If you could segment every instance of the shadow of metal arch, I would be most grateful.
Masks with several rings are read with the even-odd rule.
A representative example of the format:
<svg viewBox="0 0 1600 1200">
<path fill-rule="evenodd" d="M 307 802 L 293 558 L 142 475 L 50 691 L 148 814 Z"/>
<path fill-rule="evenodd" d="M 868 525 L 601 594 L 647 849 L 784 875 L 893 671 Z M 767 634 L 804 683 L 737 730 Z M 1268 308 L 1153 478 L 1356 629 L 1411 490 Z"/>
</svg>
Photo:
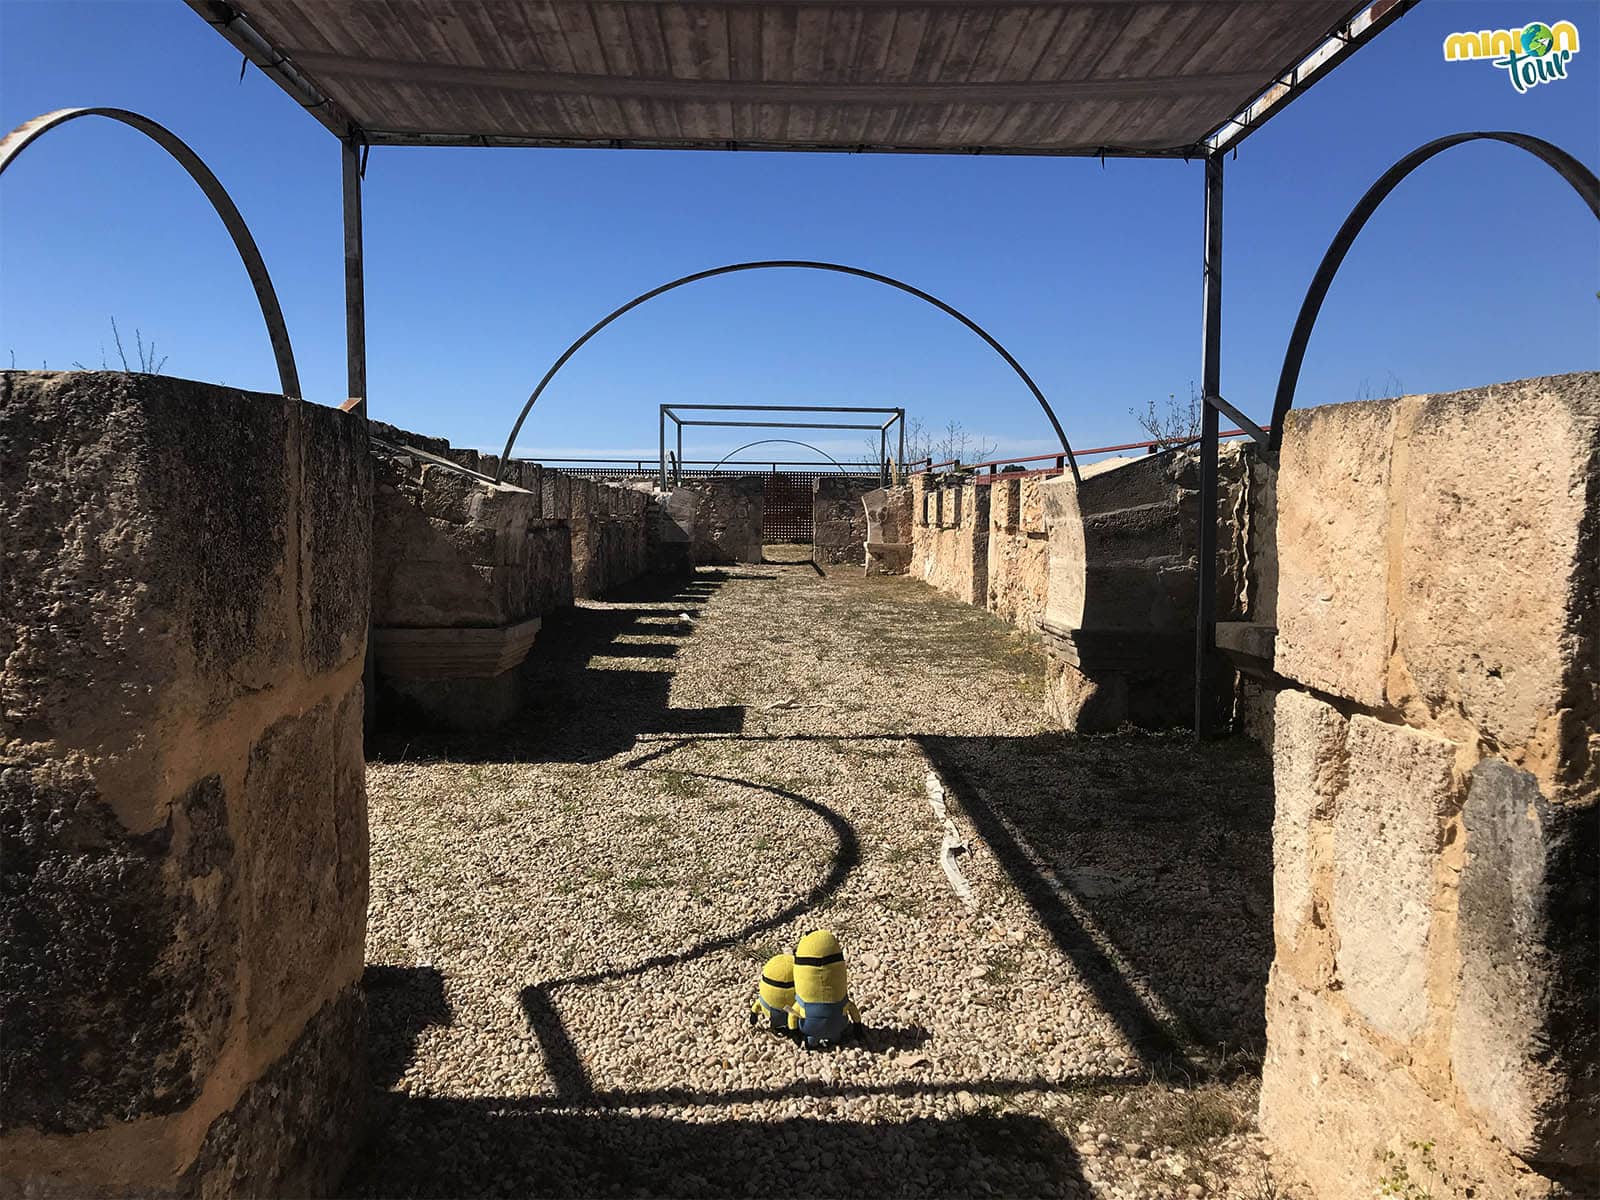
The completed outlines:
<svg viewBox="0 0 1600 1200">
<path fill-rule="evenodd" d="M 770 444 L 787 444 L 802 447 L 821 455 L 841 471 L 845 472 L 846 468 L 830 455 L 814 445 L 793 439 L 773 438 L 756 440 L 737 447 L 729 452 L 713 466 L 712 470 L 718 469 L 730 458 L 741 451 L 761 445 Z"/>
<path fill-rule="evenodd" d="M 1066 436 L 1047 399 L 1029 374 L 1001 343 L 974 321 L 952 306 L 922 290 L 895 278 L 865 269 L 836 263 L 807 260 L 768 260 L 731 264 L 690 274 L 643 293 L 613 311 L 569 345 L 541 379 L 525 404 L 511 430 L 500 458 L 497 483 L 510 459 L 515 441 L 530 411 L 553 377 L 578 350 L 600 331 L 627 312 L 660 295 L 695 282 L 723 275 L 753 270 L 796 269 L 824 271 L 863 278 L 892 287 L 924 301 L 951 316 L 975 333 L 1005 361 L 1026 385 L 1047 416 L 1059 440 L 1075 480 L 1080 479 L 1078 468 Z"/>
<path fill-rule="evenodd" d="M 300 383 L 284 318 L 269 275 L 256 244 L 236 205 L 215 175 L 186 143 L 160 124 L 133 111 L 107 107 L 84 107 L 55 110 L 22 123 L 0 140 L 0 175 L 32 143 L 54 128 L 83 117 L 98 116 L 127 125 L 150 138 L 182 166 L 206 196 L 221 219 L 249 275 L 267 329 L 276 362 L 283 396 L 301 399 Z"/>
<path fill-rule="evenodd" d="M 1281 445 L 1285 418 L 1291 409 L 1310 334 L 1335 275 L 1361 229 L 1394 188 L 1416 168 L 1451 147 L 1478 140 L 1499 141 L 1526 151 L 1556 170 L 1582 198 L 1596 217 L 1600 219 L 1600 180 L 1576 158 L 1547 141 L 1531 135 L 1506 131 L 1479 131 L 1454 134 L 1426 143 L 1399 160 L 1374 183 L 1347 217 L 1319 265 L 1299 311 L 1287 349 L 1276 392 L 1271 423 L 1269 450 L 1276 451 Z"/>
</svg>

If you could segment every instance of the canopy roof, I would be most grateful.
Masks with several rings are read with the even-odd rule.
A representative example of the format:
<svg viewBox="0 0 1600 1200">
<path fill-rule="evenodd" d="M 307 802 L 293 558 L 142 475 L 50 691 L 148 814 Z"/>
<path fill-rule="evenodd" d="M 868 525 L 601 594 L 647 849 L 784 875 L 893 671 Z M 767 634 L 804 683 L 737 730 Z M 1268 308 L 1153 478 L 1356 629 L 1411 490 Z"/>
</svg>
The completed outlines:
<svg viewBox="0 0 1600 1200">
<path fill-rule="evenodd" d="M 805 3 L 500 0 L 454 0 L 450 4 L 383 0 L 187 0 L 192 6 L 337 134 L 376 144 L 453 144 L 1111 155 L 1193 155 L 1224 130 L 1242 132 L 1308 79 L 1307 59 L 1321 68 L 1411 5 L 1407 2 L 1352 5 L 1349 0 L 1104 0 L 1051 3 L 809 0 Z"/>
</svg>

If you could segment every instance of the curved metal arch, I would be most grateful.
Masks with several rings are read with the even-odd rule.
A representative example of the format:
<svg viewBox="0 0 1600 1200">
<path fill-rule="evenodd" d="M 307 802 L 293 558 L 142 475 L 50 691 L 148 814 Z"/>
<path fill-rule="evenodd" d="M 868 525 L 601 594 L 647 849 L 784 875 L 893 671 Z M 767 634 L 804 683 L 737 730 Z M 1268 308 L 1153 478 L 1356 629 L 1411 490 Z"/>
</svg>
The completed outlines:
<svg viewBox="0 0 1600 1200">
<path fill-rule="evenodd" d="M 712 470 L 716 470 L 735 454 L 758 445 L 769 444 L 788 444 L 803 447 L 823 456 L 843 473 L 847 469 L 826 452 L 811 444 L 792 439 L 774 438 L 768 438 L 750 442 L 736 448 L 727 454 L 713 466 Z"/>
<path fill-rule="evenodd" d="M 526 402 L 510 432 L 501 459 L 503 471 L 526 417 L 553 377 L 578 350 L 600 331 L 627 312 L 660 295 L 691 283 L 723 275 L 753 270 L 798 269 L 826 271 L 863 278 L 889 286 L 918 298 L 951 316 L 975 333 L 998 354 L 1024 382 L 1047 416 L 1059 439 L 1076 481 L 1081 479 L 1068 439 L 1042 391 L 1021 365 L 1000 342 L 974 321 L 949 304 L 914 286 L 892 277 L 858 267 L 814 260 L 764 260 L 725 265 L 684 276 L 639 295 L 613 311 L 590 328 L 570 345 L 547 371 Z"/>
<path fill-rule="evenodd" d="M 225 226 L 248 273 L 265 322 L 275 358 L 282 392 L 286 397 L 301 398 L 300 383 L 285 321 L 264 261 L 245 221 L 223 185 L 190 147 L 161 124 L 132 111 L 108 107 L 84 107 L 55 110 L 22 123 L 0 140 L 0 175 L 32 143 L 52 129 L 82 117 L 99 116 L 124 124 L 147 136 L 178 162 L 204 193 Z"/>
<path fill-rule="evenodd" d="M 1311 331 L 1330 286 L 1352 243 L 1375 211 L 1400 182 L 1420 165 L 1451 147 L 1477 140 L 1500 141 L 1528 152 L 1557 171 L 1581 197 L 1596 217 L 1600 219 L 1600 180 L 1577 159 L 1551 143 L 1531 135 L 1507 131 L 1479 131 L 1454 134 L 1424 144 L 1400 159 L 1373 184 L 1346 218 L 1317 268 L 1293 327 L 1276 392 L 1271 423 L 1269 450 L 1276 451 L 1281 444 L 1285 419 L 1291 409 Z"/>
</svg>

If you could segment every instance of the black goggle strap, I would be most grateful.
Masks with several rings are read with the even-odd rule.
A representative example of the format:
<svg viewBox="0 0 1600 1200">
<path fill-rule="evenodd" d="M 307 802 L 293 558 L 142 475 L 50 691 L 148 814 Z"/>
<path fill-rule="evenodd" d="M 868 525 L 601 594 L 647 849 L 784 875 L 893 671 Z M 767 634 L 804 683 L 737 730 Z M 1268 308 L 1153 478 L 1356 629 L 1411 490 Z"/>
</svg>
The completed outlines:
<svg viewBox="0 0 1600 1200">
<path fill-rule="evenodd" d="M 844 956 L 841 951 L 830 955 L 822 957 L 797 957 L 793 960 L 796 966 L 817 967 L 822 967 L 843 961 Z"/>
<path fill-rule="evenodd" d="M 792 981 L 780 981 L 769 978 L 763 973 L 761 976 L 761 983 L 780 990 L 792 990 L 794 985 Z"/>
</svg>

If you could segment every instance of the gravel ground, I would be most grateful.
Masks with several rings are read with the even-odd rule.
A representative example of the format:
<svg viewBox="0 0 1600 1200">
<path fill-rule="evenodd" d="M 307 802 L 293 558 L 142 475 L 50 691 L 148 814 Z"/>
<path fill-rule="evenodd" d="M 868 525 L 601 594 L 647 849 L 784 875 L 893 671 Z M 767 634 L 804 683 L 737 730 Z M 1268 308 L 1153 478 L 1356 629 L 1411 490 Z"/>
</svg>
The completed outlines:
<svg viewBox="0 0 1600 1200">
<path fill-rule="evenodd" d="M 372 894 L 367 973 L 375 1095 L 373 1138 L 345 1182 L 350 1195 L 974 1196 L 1295 1197 L 1302 1191 L 1270 1170 L 1253 1123 L 1270 927 L 1270 763 L 1248 742 L 1195 746 L 1183 735 L 1080 738 L 1049 729 L 1042 716 L 1043 665 L 1035 643 L 987 615 L 913 582 L 776 561 L 641 588 L 608 603 L 585 603 L 547 624 L 528 667 L 531 702 L 523 721 L 492 738 L 386 735 L 370 768 Z M 746 1023 L 760 964 L 818 926 L 841 936 L 868 1034 L 861 1045 L 811 1055 Z M 972 894 L 964 904 L 939 863 L 944 829 L 928 796 L 933 787 L 965 848 L 953 857 Z M 769 557 L 793 559 L 807 548 L 771 547 Z"/>
</svg>

